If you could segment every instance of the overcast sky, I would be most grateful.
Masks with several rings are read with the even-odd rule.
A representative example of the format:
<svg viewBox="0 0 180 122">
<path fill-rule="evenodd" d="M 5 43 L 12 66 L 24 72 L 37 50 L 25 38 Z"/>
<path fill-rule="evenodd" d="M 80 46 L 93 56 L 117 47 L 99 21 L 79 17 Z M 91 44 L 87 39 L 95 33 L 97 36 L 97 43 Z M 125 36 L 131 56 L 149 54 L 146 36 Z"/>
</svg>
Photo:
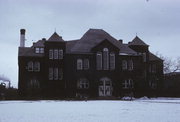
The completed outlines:
<svg viewBox="0 0 180 122">
<path fill-rule="evenodd" d="M 175 58 L 180 56 L 180 0 L 0 0 L 0 56 L 1 54 L 0 63 L 0 75 L 3 75 L 7 77 L 11 80 L 14 87 L 17 87 L 18 81 L 18 56 L 19 36 L 19 31 L 22 27 L 26 29 L 26 46 L 31 46 L 32 42 L 38 40 L 42 38 L 48 38 L 54 33 L 55 29 L 57 33 L 63 37 L 63 39 L 68 40 L 81 38 L 82 35 L 90 28 L 94 28 L 103 29 L 117 39 L 122 39 L 126 43 L 130 41 L 137 35 L 146 43 L 150 45 L 150 51 L 154 52 L 154 53 L 158 52 L 165 56 Z"/>
</svg>

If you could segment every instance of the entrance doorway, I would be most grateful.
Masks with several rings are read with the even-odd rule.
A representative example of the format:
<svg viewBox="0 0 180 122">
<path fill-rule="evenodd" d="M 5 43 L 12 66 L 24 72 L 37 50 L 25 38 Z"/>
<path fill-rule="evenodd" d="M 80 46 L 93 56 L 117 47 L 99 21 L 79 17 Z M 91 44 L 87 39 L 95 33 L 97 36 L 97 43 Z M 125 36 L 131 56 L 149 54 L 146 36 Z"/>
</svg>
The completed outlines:
<svg viewBox="0 0 180 122">
<path fill-rule="evenodd" d="M 106 78 L 101 78 L 99 84 L 99 96 L 112 96 L 112 82 L 109 78 L 105 77 Z"/>
</svg>

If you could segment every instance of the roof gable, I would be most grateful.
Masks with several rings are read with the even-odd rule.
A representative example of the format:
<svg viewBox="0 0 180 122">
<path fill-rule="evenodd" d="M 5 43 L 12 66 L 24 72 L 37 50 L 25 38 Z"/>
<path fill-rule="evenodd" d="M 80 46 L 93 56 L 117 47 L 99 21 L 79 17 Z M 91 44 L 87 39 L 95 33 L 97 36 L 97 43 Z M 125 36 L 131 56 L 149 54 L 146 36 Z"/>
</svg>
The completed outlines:
<svg viewBox="0 0 180 122">
<path fill-rule="evenodd" d="M 128 53 L 135 54 L 137 53 L 131 49 L 127 46 L 126 46 L 119 41 L 117 40 L 109 34 L 103 30 L 101 29 L 89 29 L 76 44 L 71 48 L 71 52 L 87 53 L 91 52 L 91 49 L 102 42 L 102 41 L 107 40 L 111 43 L 121 51 L 124 53 Z"/>
<path fill-rule="evenodd" d="M 59 36 L 55 31 L 54 34 L 46 41 L 53 42 L 64 42 L 64 41 L 61 36 Z"/>
<path fill-rule="evenodd" d="M 129 45 L 139 45 L 148 46 L 146 43 L 137 36 L 130 42 L 129 41 Z"/>
</svg>

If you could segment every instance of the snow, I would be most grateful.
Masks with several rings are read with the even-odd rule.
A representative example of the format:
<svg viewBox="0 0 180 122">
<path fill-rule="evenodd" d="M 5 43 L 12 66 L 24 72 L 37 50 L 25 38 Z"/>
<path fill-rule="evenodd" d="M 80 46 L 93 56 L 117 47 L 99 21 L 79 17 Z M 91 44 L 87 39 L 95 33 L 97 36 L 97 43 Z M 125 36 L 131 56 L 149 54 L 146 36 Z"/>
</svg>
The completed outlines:
<svg viewBox="0 0 180 122">
<path fill-rule="evenodd" d="M 30 101 L 0 101 L 0 122 L 57 122 L 180 122 L 180 98 L 155 98 L 147 99 L 149 98 L 141 99 L 136 99 L 132 101 L 108 100 L 90 101 L 84 102 L 86 101 L 60 101 L 56 100 Z"/>
</svg>

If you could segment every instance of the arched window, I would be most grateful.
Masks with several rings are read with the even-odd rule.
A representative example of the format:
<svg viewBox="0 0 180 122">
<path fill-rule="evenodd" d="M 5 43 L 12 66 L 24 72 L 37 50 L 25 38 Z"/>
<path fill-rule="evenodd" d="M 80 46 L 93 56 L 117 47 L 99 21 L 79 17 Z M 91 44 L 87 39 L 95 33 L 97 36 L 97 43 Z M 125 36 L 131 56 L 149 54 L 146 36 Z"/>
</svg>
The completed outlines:
<svg viewBox="0 0 180 122">
<path fill-rule="evenodd" d="M 83 68 L 83 63 L 82 59 L 77 59 L 77 70 L 82 70 Z"/>
<path fill-rule="evenodd" d="M 83 65 L 84 63 L 84 68 L 85 70 L 89 69 L 89 59 L 84 59 Z"/>
<path fill-rule="evenodd" d="M 110 55 L 110 70 L 114 70 L 115 68 L 115 54 L 111 52 Z"/>
<path fill-rule="evenodd" d="M 102 70 L 102 53 L 101 52 L 97 52 L 96 57 L 96 66 L 97 70 Z"/>
<path fill-rule="evenodd" d="M 134 61 L 130 60 L 128 62 L 128 70 L 133 70 L 133 62 Z"/>
<path fill-rule="evenodd" d="M 33 62 L 31 61 L 29 62 L 28 63 L 28 71 L 33 71 Z"/>
<path fill-rule="evenodd" d="M 127 62 L 128 61 L 124 60 L 122 62 L 122 68 L 123 70 L 127 70 Z"/>
<path fill-rule="evenodd" d="M 103 68 L 104 70 L 108 70 L 109 68 L 109 52 L 108 48 L 104 48 L 103 51 Z"/>
<path fill-rule="evenodd" d="M 38 71 L 36 72 L 40 71 L 40 62 L 35 62 L 34 65 L 34 71 Z"/>
<path fill-rule="evenodd" d="M 88 89 L 89 87 L 89 82 L 86 78 L 82 78 L 78 80 L 77 84 L 77 88 L 82 89 Z"/>
</svg>

